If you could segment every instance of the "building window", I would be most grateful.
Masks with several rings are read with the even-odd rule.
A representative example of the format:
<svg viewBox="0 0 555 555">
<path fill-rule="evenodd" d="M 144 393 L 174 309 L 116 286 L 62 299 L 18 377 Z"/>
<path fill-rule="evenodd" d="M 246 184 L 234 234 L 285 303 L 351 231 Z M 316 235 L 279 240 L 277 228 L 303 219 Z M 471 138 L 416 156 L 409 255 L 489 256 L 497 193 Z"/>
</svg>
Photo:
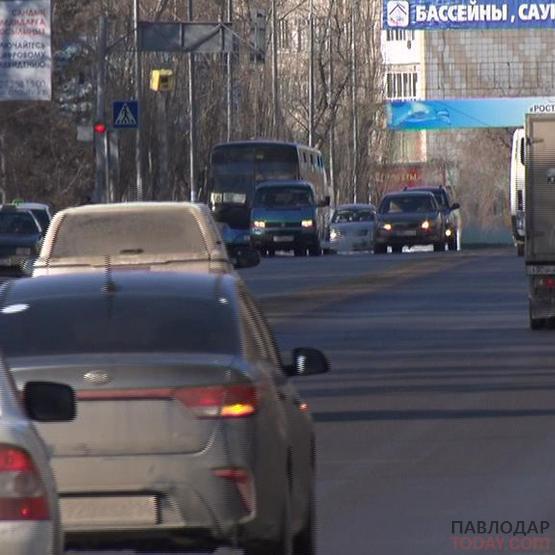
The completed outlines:
<svg viewBox="0 0 555 555">
<path fill-rule="evenodd" d="M 418 74 L 415 72 L 390 72 L 386 74 L 386 96 L 390 99 L 397 99 L 416 98 L 417 94 Z"/>
<path fill-rule="evenodd" d="M 398 29 L 386 29 L 386 41 L 403 41 L 414 40 L 414 31 L 410 30 Z"/>
</svg>

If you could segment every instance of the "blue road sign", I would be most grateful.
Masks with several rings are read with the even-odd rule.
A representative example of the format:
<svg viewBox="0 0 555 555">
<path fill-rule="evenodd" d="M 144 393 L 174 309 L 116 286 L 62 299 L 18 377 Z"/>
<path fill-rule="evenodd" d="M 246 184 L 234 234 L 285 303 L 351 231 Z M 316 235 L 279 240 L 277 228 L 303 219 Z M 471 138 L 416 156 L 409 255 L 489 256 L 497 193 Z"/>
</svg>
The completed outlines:
<svg viewBox="0 0 555 555">
<path fill-rule="evenodd" d="M 113 101 L 113 128 L 119 129 L 120 128 L 132 128 L 134 129 L 138 127 L 139 119 L 139 108 L 138 101 L 134 100 L 128 100 L 124 101 Z"/>
</svg>

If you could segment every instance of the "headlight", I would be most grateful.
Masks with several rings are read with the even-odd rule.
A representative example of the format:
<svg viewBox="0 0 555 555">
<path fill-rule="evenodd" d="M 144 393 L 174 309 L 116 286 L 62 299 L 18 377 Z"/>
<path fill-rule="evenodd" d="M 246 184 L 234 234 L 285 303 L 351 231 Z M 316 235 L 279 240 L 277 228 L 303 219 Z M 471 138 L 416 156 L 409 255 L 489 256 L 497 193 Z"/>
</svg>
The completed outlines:
<svg viewBox="0 0 555 555">
<path fill-rule="evenodd" d="M 332 241 L 336 240 L 339 236 L 339 234 L 336 229 L 332 229 L 330 232 L 330 240 Z"/>
<path fill-rule="evenodd" d="M 391 231 L 392 229 L 392 225 L 389 223 L 385 223 L 384 225 L 383 223 L 382 229 L 386 231 Z"/>
<path fill-rule="evenodd" d="M 253 224 L 254 227 L 260 229 L 262 229 L 266 227 L 266 223 L 263 221 L 254 221 Z"/>
<path fill-rule="evenodd" d="M 446 229 L 445 234 L 447 237 L 451 237 L 452 235 L 452 230 L 450 229 Z"/>
<path fill-rule="evenodd" d="M 306 219 L 308 220 L 303 220 L 301 221 L 301 225 L 303 228 L 307 228 L 315 226 L 314 225 L 314 221 L 311 219 Z"/>
<path fill-rule="evenodd" d="M 423 223 L 422 221 L 421 228 L 425 230 L 426 230 L 430 229 L 431 225 L 430 221 L 426 220 Z"/>
<path fill-rule="evenodd" d="M 31 248 L 16 248 L 16 255 L 30 255 L 31 253 Z"/>
</svg>

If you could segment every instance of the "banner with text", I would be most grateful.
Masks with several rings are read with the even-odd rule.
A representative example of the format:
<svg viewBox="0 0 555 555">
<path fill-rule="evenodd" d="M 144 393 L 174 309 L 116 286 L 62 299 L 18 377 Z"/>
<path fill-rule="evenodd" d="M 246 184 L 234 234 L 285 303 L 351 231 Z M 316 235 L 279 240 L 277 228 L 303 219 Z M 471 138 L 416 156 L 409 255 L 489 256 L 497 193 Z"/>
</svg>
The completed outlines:
<svg viewBox="0 0 555 555">
<path fill-rule="evenodd" d="M 520 98 L 485 98 L 422 100 L 392 101 L 388 103 L 388 128 L 396 130 L 419 130 L 496 127 L 520 127 L 524 125 L 525 113 L 555 113 L 555 97 L 522 97 Z"/>
<path fill-rule="evenodd" d="M 51 7 L 50 0 L 0 0 L 0 101 L 15 100 L 43 100 L 47 101 L 51 99 L 51 78 L 52 66 L 51 43 Z"/>
<path fill-rule="evenodd" d="M 383 7 L 383 27 L 391 29 L 430 30 L 455 29 L 523 28 L 553 27 L 555 23 L 555 3 L 539 2 L 523 2 L 516 0 L 507 0 L 503 1 L 491 0 L 384 0 Z"/>
</svg>

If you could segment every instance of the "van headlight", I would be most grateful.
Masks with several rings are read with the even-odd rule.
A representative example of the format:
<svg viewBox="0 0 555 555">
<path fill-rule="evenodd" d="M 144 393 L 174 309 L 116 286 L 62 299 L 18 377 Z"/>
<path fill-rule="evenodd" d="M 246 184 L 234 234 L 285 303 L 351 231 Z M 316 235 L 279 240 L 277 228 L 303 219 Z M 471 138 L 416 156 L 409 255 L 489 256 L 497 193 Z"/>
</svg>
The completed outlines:
<svg viewBox="0 0 555 555">
<path fill-rule="evenodd" d="M 255 220 L 254 222 L 253 220 L 253 227 L 257 228 L 258 229 L 264 229 L 266 226 L 266 222 L 264 221 Z"/>
<path fill-rule="evenodd" d="M 385 223 L 384 225 L 383 223 L 382 229 L 386 231 L 391 231 L 392 229 L 392 225 L 389 223 Z"/>
<path fill-rule="evenodd" d="M 314 226 L 314 221 L 311 219 L 301 220 L 301 226 L 304 228 L 309 228 Z"/>
<path fill-rule="evenodd" d="M 431 226 L 431 224 L 429 220 L 426 220 L 422 222 L 421 227 L 424 230 L 429 230 Z"/>
</svg>

